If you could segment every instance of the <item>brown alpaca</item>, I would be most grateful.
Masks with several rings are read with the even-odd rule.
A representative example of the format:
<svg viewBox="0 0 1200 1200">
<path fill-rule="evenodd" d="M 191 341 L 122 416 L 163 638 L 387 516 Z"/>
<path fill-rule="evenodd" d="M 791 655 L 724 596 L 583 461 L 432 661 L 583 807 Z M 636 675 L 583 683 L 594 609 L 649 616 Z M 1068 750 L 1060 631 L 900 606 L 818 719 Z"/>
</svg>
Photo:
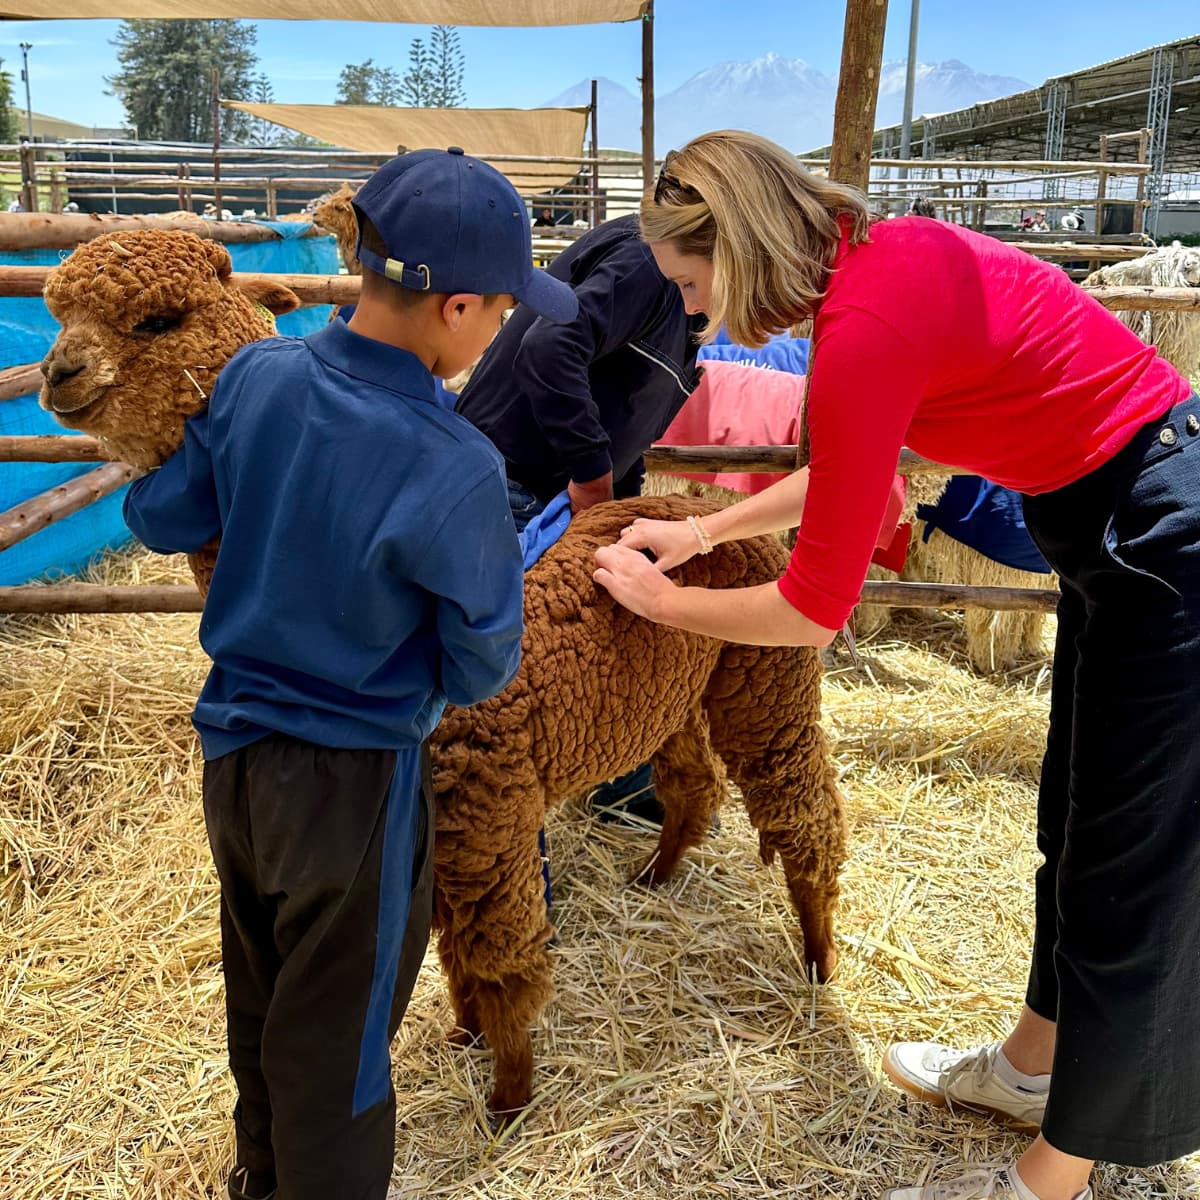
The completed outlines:
<svg viewBox="0 0 1200 1200">
<path fill-rule="evenodd" d="M 495 1055 L 495 1087 L 487 1105 L 495 1118 L 525 1107 L 531 1095 L 533 1055 L 529 1031 L 553 991 L 538 835 L 546 810 L 650 759 L 666 816 L 657 848 L 637 878 L 653 887 L 669 878 L 684 851 L 703 840 L 722 795 L 725 772 L 739 786 L 766 864 L 779 857 L 803 930 L 805 962 L 824 981 L 836 964 L 832 920 L 846 844 L 841 802 L 820 721 L 820 663 L 813 648 L 739 646 L 647 622 L 617 605 L 591 579 L 594 549 L 615 540 L 633 517 L 677 518 L 717 506 L 680 497 L 645 497 L 595 506 L 579 516 L 526 576 L 524 658 L 518 676 L 502 694 L 467 710 L 449 709 L 430 740 L 437 808 L 435 855 L 435 920 L 440 955 L 463 1039 L 483 1036 Z M 670 574 L 686 586 L 740 587 L 775 581 L 783 572 L 788 554 L 774 538 L 763 537 L 721 545 Z"/>
<path fill-rule="evenodd" d="M 41 365 L 44 380 L 39 403 L 63 425 L 96 436 L 109 458 L 145 468 L 156 467 L 182 443 L 185 420 L 204 404 L 220 370 L 240 347 L 274 333 L 273 316 L 297 309 L 300 300 L 289 289 L 270 282 L 234 284 L 230 256 L 224 247 L 186 232 L 153 230 L 101 236 L 79 247 L 49 277 L 44 292 L 46 307 L 63 328 Z M 188 557 L 202 591 L 206 591 L 215 558 L 215 545 Z"/>
<path fill-rule="evenodd" d="M 779 857 L 803 929 L 806 962 L 825 980 L 835 965 L 832 918 L 846 842 L 841 803 L 820 722 L 819 661 L 813 649 L 736 646 L 646 622 L 617 605 L 591 579 L 593 553 L 636 515 L 657 517 L 712 510 L 702 501 L 644 498 L 598 506 L 580 516 L 526 577 L 523 667 L 504 693 L 470 709 L 450 709 L 430 740 L 436 793 L 435 918 L 440 952 L 463 1037 L 485 1036 L 496 1057 L 496 1086 L 488 1107 L 500 1118 L 529 1102 L 533 1061 L 529 1029 L 553 991 L 537 835 L 547 809 L 651 758 L 666 816 L 658 848 L 638 878 L 652 886 L 668 879 L 683 852 L 703 839 L 722 794 L 725 771 L 740 788 L 767 864 Z M 43 403 L 66 423 L 102 438 L 113 456 L 148 467 L 162 461 L 182 440 L 183 420 L 202 405 L 216 373 L 241 343 L 267 333 L 266 323 L 231 284 L 224 250 L 186 234 L 154 232 L 102 238 L 77 250 L 50 278 L 46 297 L 64 329 L 47 359 Z M 770 537 L 720 546 L 671 573 L 685 585 L 735 587 L 774 581 L 783 572 L 787 553 Z M 202 592 L 206 591 L 212 563 L 192 563 Z M 205 364 L 203 388 L 192 384 L 198 364 Z"/>
<path fill-rule="evenodd" d="M 339 189 L 319 199 L 312 213 L 313 223 L 334 236 L 347 272 L 352 275 L 362 275 L 362 267 L 356 255 L 358 231 L 357 219 L 352 203 L 360 184 L 343 183 Z"/>
</svg>

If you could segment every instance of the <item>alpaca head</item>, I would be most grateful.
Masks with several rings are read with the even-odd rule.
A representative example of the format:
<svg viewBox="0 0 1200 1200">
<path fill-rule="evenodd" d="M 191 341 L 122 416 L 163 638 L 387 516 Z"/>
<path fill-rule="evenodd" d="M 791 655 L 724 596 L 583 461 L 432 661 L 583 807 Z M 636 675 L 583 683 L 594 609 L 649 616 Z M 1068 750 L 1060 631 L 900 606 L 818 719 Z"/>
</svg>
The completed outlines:
<svg viewBox="0 0 1200 1200">
<path fill-rule="evenodd" d="M 361 275 L 362 267 L 356 255 L 358 232 L 357 218 L 352 203 L 358 189 L 358 184 L 344 183 L 338 190 L 321 199 L 313 210 L 313 220 L 315 224 L 333 235 L 336 240 L 348 273 L 352 275 Z"/>
<path fill-rule="evenodd" d="M 62 328 L 41 366 L 44 380 L 39 403 L 63 425 L 98 437 L 110 457 L 142 467 L 158 465 L 182 443 L 184 421 L 205 403 L 220 370 L 241 346 L 273 334 L 273 315 L 295 310 L 300 301 L 289 289 L 267 281 L 243 285 L 233 282 L 231 258 L 223 246 L 186 232 L 153 230 L 101 236 L 79 247 L 50 276 L 44 290 L 45 303 Z"/>
</svg>

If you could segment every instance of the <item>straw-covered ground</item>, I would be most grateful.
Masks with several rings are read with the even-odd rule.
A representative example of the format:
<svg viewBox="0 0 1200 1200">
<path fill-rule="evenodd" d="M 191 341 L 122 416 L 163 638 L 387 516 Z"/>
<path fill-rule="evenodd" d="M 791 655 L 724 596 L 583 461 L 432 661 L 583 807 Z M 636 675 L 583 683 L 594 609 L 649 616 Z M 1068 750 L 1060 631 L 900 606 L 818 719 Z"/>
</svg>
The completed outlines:
<svg viewBox="0 0 1200 1200">
<path fill-rule="evenodd" d="M 653 843 L 647 832 L 596 825 L 580 803 L 552 817 L 549 829 L 556 889 L 558 997 L 536 1035 L 538 1096 L 526 1120 L 496 1141 L 481 1122 L 490 1069 L 487 1052 L 448 1047 L 449 1009 L 431 956 L 393 1053 L 399 1120 L 395 1182 L 398 1196 L 541 1198 L 838 1196 L 874 1198 L 883 1187 L 1009 1156 L 1022 1142 L 1006 1129 L 906 1100 L 880 1077 L 879 1056 L 892 1038 L 988 1039 L 1001 1035 L 1022 997 L 1030 927 L 1034 797 L 1047 699 L 1048 658 L 1000 678 L 977 678 L 955 651 L 954 619 L 899 625 L 915 641 L 867 644 L 860 669 L 838 658 L 824 688 L 828 722 L 849 801 L 851 848 L 839 920 L 841 961 L 833 984 L 815 989 L 804 980 L 795 926 L 779 876 L 758 866 L 751 830 L 737 806 L 726 807 L 722 828 L 659 895 L 623 885 Z M 225 1068 L 216 886 L 201 822 L 198 755 L 187 716 L 206 666 L 195 644 L 196 616 L 0 618 L 0 906 L 0 1192 L 6 1199 L 214 1197 L 230 1161 L 230 1082 Z M 1109 1200 L 1200 1194 L 1197 1163 L 1147 1170 L 1104 1169 L 1098 1191 Z M 179 566 L 137 554 L 110 559 L 102 573 L 109 581 L 184 579 Z"/>
</svg>

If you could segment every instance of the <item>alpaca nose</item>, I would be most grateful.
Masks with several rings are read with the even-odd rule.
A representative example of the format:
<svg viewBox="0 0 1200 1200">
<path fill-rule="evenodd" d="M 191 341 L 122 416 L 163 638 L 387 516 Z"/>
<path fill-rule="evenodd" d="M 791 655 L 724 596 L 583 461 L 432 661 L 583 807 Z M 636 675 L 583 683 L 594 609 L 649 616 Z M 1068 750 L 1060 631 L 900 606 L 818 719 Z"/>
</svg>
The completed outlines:
<svg viewBox="0 0 1200 1200">
<path fill-rule="evenodd" d="M 79 374 L 83 369 L 83 363 L 76 366 L 69 366 L 61 362 L 48 357 L 41 363 L 41 370 L 50 386 L 55 387 Z"/>
</svg>

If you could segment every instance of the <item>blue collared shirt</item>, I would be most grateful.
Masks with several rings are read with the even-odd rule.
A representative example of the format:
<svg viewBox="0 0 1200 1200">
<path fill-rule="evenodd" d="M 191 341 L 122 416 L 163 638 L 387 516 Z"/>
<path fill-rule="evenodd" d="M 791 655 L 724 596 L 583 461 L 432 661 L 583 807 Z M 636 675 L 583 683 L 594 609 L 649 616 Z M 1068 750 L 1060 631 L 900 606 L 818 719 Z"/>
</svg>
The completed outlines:
<svg viewBox="0 0 1200 1200">
<path fill-rule="evenodd" d="M 447 701 L 466 706 L 502 690 L 518 670 L 522 626 L 522 563 L 499 454 L 467 421 L 435 403 L 433 377 L 415 355 L 356 334 L 336 320 L 305 339 L 273 337 L 241 349 L 223 370 L 207 407 L 187 422 L 183 447 L 159 469 L 133 483 L 125 504 L 126 520 L 139 539 L 159 553 L 194 552 L 219 534 L 222 543 L 200 627 L 200 639 L 213 664 L 193 716 L 209 760 L 275 731 L 336 748 L 400 748 L 418 743 L 434 728 Z"/>
</svg>

